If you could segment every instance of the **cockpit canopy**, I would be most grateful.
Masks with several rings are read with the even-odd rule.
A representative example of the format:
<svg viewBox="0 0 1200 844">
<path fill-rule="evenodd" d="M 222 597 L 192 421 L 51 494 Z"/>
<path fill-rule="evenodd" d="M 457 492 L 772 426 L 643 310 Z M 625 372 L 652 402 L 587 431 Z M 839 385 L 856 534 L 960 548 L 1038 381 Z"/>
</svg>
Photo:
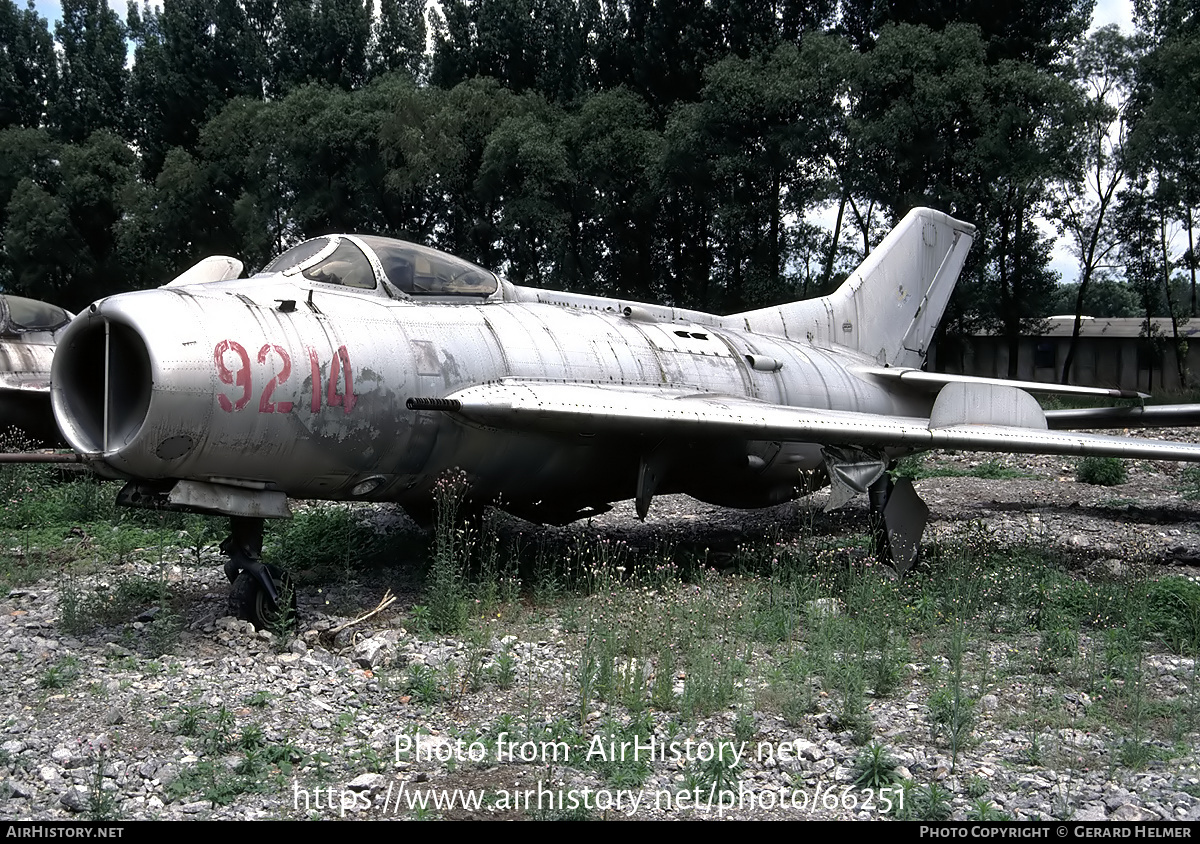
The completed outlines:
<svg viewBox="0 0 1200 844">
<path fill-rule="evenodd" d="M 301 274 L 311 281 L 360 289 L 375 289 L 382 279 L 399 291 L 414 297 L 466 297 L 485 298 L 495 293 L 499 284 L 494 274 L 481 267 L 438 250 L 395 239 L 373 236 L 327 235 L 308 240 L 284 252 L 265 267 L 263 273 Z"/>
<path fill-rule="evenodd" d="M 0 295 L 0 333 L 7 335 L 23 334 L 34 331 L 53 331 L 70 321 L 72 315 L 62 308 L 40 301 L 12 295 Z"/>
</svg>

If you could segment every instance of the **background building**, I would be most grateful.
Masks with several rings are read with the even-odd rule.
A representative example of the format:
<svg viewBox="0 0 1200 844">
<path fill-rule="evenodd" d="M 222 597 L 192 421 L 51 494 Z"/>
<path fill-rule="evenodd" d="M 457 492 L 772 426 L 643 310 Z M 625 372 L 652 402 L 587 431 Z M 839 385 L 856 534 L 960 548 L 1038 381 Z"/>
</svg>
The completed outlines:
<svg viewBox="0 0 1200 844">
<path fill-rule="evenodd" d="M 1099 318 L 1085 317 L 1073 364 L 1072 383 L 1158 392 L 1182 389 L 1178 360 L 1170 320 L 1165 318 L 1152 319 L 1148 338 L 1145 318 Z M 929 370 L 999 378 L 1010 377 L 1010 340 L 995 334 L 979 334 L 962 338 L 944 339 L 930 351 Z M 1059 381 L 1071 339 L 1074 316 L 1057 316 L 1045 319 L 1045 331 L 1038 336 L 1019 337 L 1016 379 L 1052 382 Z M 1181 338 L 1187 338 L 1185 354 L 1185 372 L 1200 372 L 1200 342 L 1192 341 L 1193 336 L 1200 333 L 1200 323 L 1184 323 L 1179 330 Z"/>
</svg>

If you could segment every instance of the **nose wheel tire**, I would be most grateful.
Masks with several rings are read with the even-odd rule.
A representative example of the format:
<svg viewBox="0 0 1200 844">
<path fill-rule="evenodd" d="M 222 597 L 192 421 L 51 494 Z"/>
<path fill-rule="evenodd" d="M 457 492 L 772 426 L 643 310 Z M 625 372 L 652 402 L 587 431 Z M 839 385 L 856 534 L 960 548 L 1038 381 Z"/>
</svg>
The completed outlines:
<svg viewBox="0 0 1200 844">
<path fill-rule="evenodd" d="M 252 623 L 259 630 L 289 629 L 295 624 L 297 606 L 294 587 L 291 579 L 287 574 L 271 575 L 280 602 L 274 601 L 255 576 L 247 571 L 241 571 L 233 581 L 229 594 L 229 614 Z"/>
</svg>

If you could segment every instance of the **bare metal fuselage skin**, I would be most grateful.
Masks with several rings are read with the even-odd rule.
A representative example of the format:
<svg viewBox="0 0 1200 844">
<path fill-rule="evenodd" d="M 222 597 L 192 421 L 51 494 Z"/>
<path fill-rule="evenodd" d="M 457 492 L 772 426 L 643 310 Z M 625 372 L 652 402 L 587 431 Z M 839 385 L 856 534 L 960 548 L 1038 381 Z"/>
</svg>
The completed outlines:
<svg viewBox="0 0 1200 844">
<path fill-rule="evenodd" d="M 77 319 L 61 340 L 55 383 L 71 391 L 56 395 L 56 411 L 71 443 L 113 476 L 143 479 L 188 479 L 250 489 L 274 489 L 296 498 L 394 501 L 418 508 L 428 502 L 438 475 L 456 466 L 468 471 L 474 496 L 547 521 L 562 521 L 633 495 L 645 443 L 584 430 L 568 436 L 489 429 L 437 411 L 408 411 L 408 398 L 446 396 L 468 387 L 511 379 L 632 388 L 654 396 L 665 389 L 747 398 L 774 404 L 901 416 L 929 415 L 929 399 L 888 389 L 855 369 L 870 362 L 848 352 L 721 327 L 718 318 L 661 309 L 626 317 L 624 302 L 569 296 L 574 306 L 527 301 L 537 294 L 505 284 L 488 301 L 463 303 L 394 299 L 384 286 L 366 292 L 280 275 L 128 294 L 101 301 Z M 820 445 L 700 437 L 674 449 L 658 492 L 684 492 L 725 506 L 761 506 L 793 497 L 801 471 L 821 465 Z M 753 367 L 755 358 L 772 360 L 771 372 Z"/>
</svg>

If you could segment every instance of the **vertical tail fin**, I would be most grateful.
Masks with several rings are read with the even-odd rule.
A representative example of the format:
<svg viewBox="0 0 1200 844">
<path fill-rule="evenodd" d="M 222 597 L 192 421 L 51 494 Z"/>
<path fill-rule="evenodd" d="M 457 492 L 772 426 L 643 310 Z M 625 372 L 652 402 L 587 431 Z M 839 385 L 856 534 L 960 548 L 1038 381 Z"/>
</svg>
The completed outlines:
<svg viewBox="0 0 1200 844">
<path fill-rule="evenodd" d="M 750 331 L 784 336 L 796 340 L 807 339 L 819 345 L 838 345 L 853 348 L 885 366 L 920 366 L 952 292 L 973 239 L 975 227 L 928 208 L 916 208 L 909 212 L 883 241 L 833 294 L 822 297 L 729 316 L 729 327 L 742 327 Z"/>
</svg>

